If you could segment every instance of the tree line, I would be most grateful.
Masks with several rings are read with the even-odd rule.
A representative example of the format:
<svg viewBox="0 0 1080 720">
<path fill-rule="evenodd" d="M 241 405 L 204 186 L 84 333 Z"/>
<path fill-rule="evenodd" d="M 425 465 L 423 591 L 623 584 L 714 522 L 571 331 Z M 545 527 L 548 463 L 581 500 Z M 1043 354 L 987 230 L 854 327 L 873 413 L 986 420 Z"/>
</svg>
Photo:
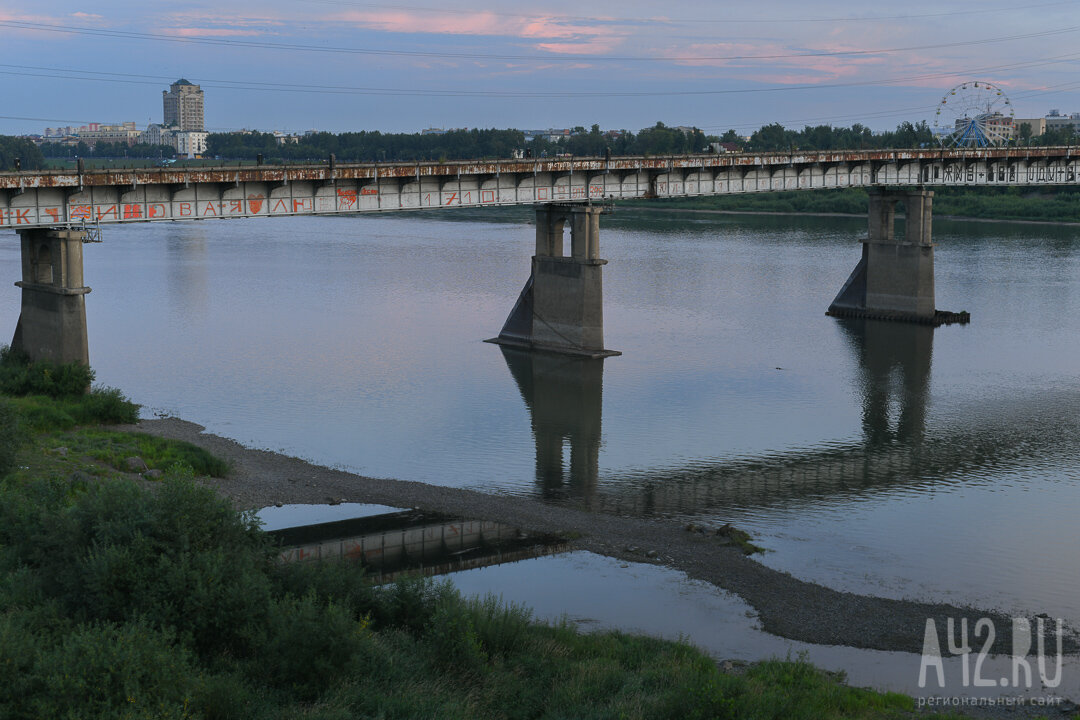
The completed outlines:
<svg viewBox="0 0 1080 720">
<path fill-rule="evenodd" d="M 769 124 L 754 132 L 745 144 L 744 149 L 756 152 L 801 150 L 882 149 L 932 147 L 937 144 L 931 129 L 924 120 L 914 124 L 904 121 L 894 131 L 875 132 L 858 122 L 849 127 L 835 127 L 828 125 L 806 126 L 801 131 L 791 130 L 778 123 Z M 734 131 L 730 131 L 721 138 L 725 141 L 734 141 Z"/>
<path fill-rule="evenodd" d="M 45 167 L 45 160 L 41 150 L 33 141 L 24 138 L 5 136 L 0 136 L 0 171 L 10 171 L 15 169 L 15 162 L 18 158 L 22 170 L 38 170 Z"/>
<path fill-rule="evenodd" d="M 709 135 L 698 129 L 671 128 L 659 122 L 636 133 L 625 130 L 604 133 L 596 123 L 588 130 L 578 125 L 569 134 L 554 140 L 542 135 L 527 140 L 523 131 L 511 129 L 464 129 L 430 134 L 369 131 L 336 133 L 316 132 L 282 144 L 273 133 L 213 133 L 207 139 L 207 156 L 228 160 L 254 161 L 261 156 L 267 163 L 323 161 L 332 154 L 341 162 L 402 162 L 508 158 L 520 151 L 530 157 L 629 155 L 664 155 L 714 152 L 718 142 L 738 151 L 770 152 L 937 147 L 937 141 L 925 120 L 915 123 L 904 121 L 891 131 L 874 131 L 858 122 L 846 128 L 823 124 L 795 130 L 774 122 L 758 129 L 747 138 L 730 129 L 721 135 Z M 176 156 L 173 148 L 166 145 L 127 145 L 123 143 L 107 143 L 66 145 L 46 142 L 39 147 L 27 138 L 0 137 L 0 170 L 11 170 L 15 158 L 20 158 L 24 169 L 44 168 L 46 158 L 115 158 L 167 159 Z M 1033 138 L 1030 125 L 1022 124 L 1014 142 L 1019 145 L 1068 145 L 1080 143 L 1080 137 L 1073 126 L 1051 130 Z"/>
<path fill-rule="evenodd" d="M 341 162 L 430 161 L 512 157 L 516 150 L 534 157 L 550 157 L 567 154 L 578 156 L 600 156 L 608 152 L 615 154 L 678 154 L 703 151 L 707 146 L 707 137 L 697 128 L 687 132 L 657 124 L 640 132 L 602 133 L 598 124 L 587 130 L 583 127 L 573 128 L 571 134 L 553 141 L 543 136 L 526 140 L 523 131 L 491 129 L 452 130 L 437 134 L 384 133 L 377 131 L 348 132 L 337 134 L 322 132 L 306 135 L 293 142 L 282 143 L 271 133 L 243 133 L 211 134 L 207 140 L 207 154 L 227 159 L 256 159 L 260 154 L 266 162 L 297 161 L 327 158 L 331 153 Z"/>
<path fill-rule="evenodd" d="M 99 142 L 91 146 L 81 141 L 74 145 L 48 142 L 41 144 L 42 155 L 47 158 L 100 158 L 167 159 L 175 156 L 175 149 L 169 145 L 159 145 L 141 144 L 129 145 L 123 142 Z"/>
</svg>

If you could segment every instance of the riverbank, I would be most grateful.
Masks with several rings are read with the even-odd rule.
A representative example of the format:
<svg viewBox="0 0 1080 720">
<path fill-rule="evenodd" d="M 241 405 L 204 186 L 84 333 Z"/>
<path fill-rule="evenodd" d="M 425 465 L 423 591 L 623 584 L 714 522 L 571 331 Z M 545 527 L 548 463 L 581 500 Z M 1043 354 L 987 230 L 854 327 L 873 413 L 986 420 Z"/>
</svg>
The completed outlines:
<svg viewBox="0 0 1080 720">
<path fill-rule="evenodd" d="M 408 580 L 386 587 L 372 586 L 357 563 L 279 563 L 269 538 L 221 492 L 261 504 L 261 483 L 281 493 L 280 481 L 317 493 L 325 487 L 306 464 L 292 465 L 287 478 L 261 462 L 283 463 L 271 453 L 237 453 L 235 443 L 199 434 L 197 426 L 177 421 L 158 423 L 154 429 L 199 436 L 238 465 L 231 469 L 203 448 L 116 420 L 136 418 L 137 407 L 113 389 L 82 393 L 65 368 L 29 368 L 19 386 L 53 393 L 0 398 L 0 447 L 4 456 L 0 485 L 0 717 L 149 717 L 197 720 L 229 717 L 308 718 L 354 717 L 491 719 L 512 717 L 639 718 L 904 718 L 917 708 L 911 697 L 847 687 L 840 677 L 799 661 L 771 660 L 750 665 L 717 662 L 691 645 L 614 632 L 584 633 L 565 623 L 533 623 L 529 609 L 490 599 L 465 599 L 446 584 Z"/>
<path fill-rule="evenodd" d="M 247 448 L 231 440 L 203 432 L 199 425 L 171 418 L 141 421 L 135 429 L 158 436 L 186 441 L 228 461 L 234 470 L 225 478 L 210 480 L 216 490 L 243 508 L 251 509 L 282 503 L 321 503 L 345 501 L 414 508 L 454 514 L 471 519 L 493 520 L 537 532 L 562 534 L 576 548 L 630 561 L 664 564 L 739 595 L 757 611 L 763 630 L 789 639 L 818 644 L 921 653 L 927 618 L 934 618 L 938 627 L 944 627 L 948 618 L 967 618 L 972 627 L 979 618 L 988 617 L 1001 627 L 1011 626 L 1011 618 L 987 609 L 957 607 L 949 604 L 887 599 L 836 591 L 766 567 L 716 536 L 705 535 L 667 521 L 605 515 L 520 497 L 497 495 L 407 481 L 360 476 L 269 451 Z M 994 653 L 1011 653 L 1011 638 L 1002 633 L 995 642 Z M 1076 653 L 1080 645 L 1072 633 L 1067 639 L 1066 653 Z"/>
<path fill-rule="evenodd" d="M 0 715 L 7 717 L 267 717 L 506 718 L 527 707 L 531 716 L 560 717 L 902 718 L 923 709 L 907 696 L 854 688 L 803 659 L 721 664 L 689 645 L 614 632 L 583 633 L 565 624 L 534 623 L 527 607 L 463 598 L 448 586 L 410 580 L 379 590 L 365 581 L 362 566 L 352 563 L 277 563 L 267 535 L 238 510 L 285 502 L 381 501 L 386 504 L 436 507 L 470 517 L 498 517 L 523 527 L 554 527 L 578 547 L 643 562 L 685 563 L 687 546 L 703 557 L 724 557 L 729 575 L 746 574 L 731 533 L 711 537 L 658 523 L 645 524 L 511 498 L 352 475 L 203 433 L 200 426 L 174 419 L 134 422 L 138 408 L 116 390 L 81 391 L 85 377 L 69 367 L 0 365 L 4 387 L 18 387 L 17 397 L 0 398 L 0 446 L 6 457 L 0 484 Z M 1017 707 L 996 706 L 976 717 L 1017 717 Z M 634 537 L 649 544 L 643 556 L 624 541 Z M 1026 706 L 1020 716 L 1046 716 Z"/>
</svg>

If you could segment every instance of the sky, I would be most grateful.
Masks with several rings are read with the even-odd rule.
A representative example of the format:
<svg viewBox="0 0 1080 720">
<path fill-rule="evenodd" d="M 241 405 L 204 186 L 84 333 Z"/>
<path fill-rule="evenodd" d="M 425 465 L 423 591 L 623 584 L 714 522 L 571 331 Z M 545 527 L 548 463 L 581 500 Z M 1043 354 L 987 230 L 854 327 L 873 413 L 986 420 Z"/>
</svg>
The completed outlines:
<svg viewBox="0 0 1080 720">
<path fill-rule="evenodd" d="M 206 127 L 213 132 L 239 129 L 416 132 L 426 128 L 542 128 L 578 126 L 636 130 L 655 124 L 692 125 L 718 135 L 730 128 L 744 135 L 765 124 L 846 126 L 859 122 L 876 130 L 891 129 L 904 120 L 934 123 L 943 98 L 961 82 L 991 82 L 1001 89 L 1019 118 L 1041 117 L 1052 109 L 1080 113 L 1080 2 L 1034 2 L 909 0 L 905 3 L 760 0 L 756 2 L 625 0 L 447 3 L 430 0 L 372 3 L 349 0 L 238 0 L 206 2 L 14 2 L 0 0 L 0 134 L 40 133 L 47 126 L 135 120 L 139 127 L 162 120 L 161 91 L 181 76 L 204 87 Z"/>
</svg>

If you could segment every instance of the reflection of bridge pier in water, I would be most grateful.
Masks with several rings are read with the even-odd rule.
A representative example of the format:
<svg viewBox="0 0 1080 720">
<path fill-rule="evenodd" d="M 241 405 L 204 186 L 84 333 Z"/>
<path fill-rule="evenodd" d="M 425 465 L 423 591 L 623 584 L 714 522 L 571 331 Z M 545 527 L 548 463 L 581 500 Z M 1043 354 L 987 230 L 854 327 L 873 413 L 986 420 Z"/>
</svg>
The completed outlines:
<svg viewBox="0 0 1080 720">
<path fill-rule="evenodd" d="M 601 437 L 603 361 L 503 349 L 505 359 L 529 410 L 536 447 L 536 479 L 540 494 L 549 499 L 571 499 L 597 511 L 640 516 L 684 516 L 772 506 L 792 510 L 802 505 L 819 505 L 889 493 L 930 482 L 947 484 L 1027 465 L 1030 458 L 1071 457 L 1080 441 L 1080 421 L 1061 422 L 1062 413 L 1045 413 L 1046 406 L 1072 406 L 1076 400 L 1067 396 L 1002 398 L 993 411 L 981 404 L 965 419 L 933 431 L 927 426 L 934 330 L 932 326 L 861 319 L 838 320 L 858 365 L 850 377 L 861 407 L 861 432 L 846 442 L 824 441 L 817 447 L 788 449 L 755 456 L 735 457 L 598 475 Z"/>
<path fill-rule="evenodd" d="M 536 448 L 536 480 L 543 496 L 549 498 L 571 496 L 588 500 L 597 490 L 601 433 L 603 359 L 523 351 L 503 346 L 504 358 L 530 412 Z M 565 455 L 569 445 L 569 464 Z"/>
<path fill-rule="evenodd" d="M 858 487 L 883 475 L 894 477 L 912 470 L 913 452 L 924 437 L 934 330 L 933 326 L 849 318 L 838 320 L 859 362 L 859 390 L 862 400 L 863 441 L 839 452 L 834 449 L 739 459 L 685 469 L 658 469 L 643 487 L 641 482 L 613 476 L 601 487 L 599 473 L 602 420 L 603 360 L 552 353 L 539 353 L 503 347 L 504 358 L 528 408 L 536 447 L 535 478 L 542 496 L 551 499 L 572 498 L 589 506 L 609 505 L 614 498 L 620 506 L 625 504 L 627 487 L 635 487 L 637 495 L 629 503 L 647 515 L 686 504 L 686 489 L 694 487 L 689 496 L 698 498 L 682 510 L 703 510 L 718 503 L 725 504 L 745 495 L 788 497 L 829 487 Z"/>
<path fill-rule="evenodd" d="M 919 443 L 924 437 L 931 365 L 934 328 L 930 326 L 859 319 L 844 319 L 839 322 L 858 359 L 863 407 L 863 430 L 865 443 L 871 447 L 894 441 L 905 443 Z"/>
</svg>

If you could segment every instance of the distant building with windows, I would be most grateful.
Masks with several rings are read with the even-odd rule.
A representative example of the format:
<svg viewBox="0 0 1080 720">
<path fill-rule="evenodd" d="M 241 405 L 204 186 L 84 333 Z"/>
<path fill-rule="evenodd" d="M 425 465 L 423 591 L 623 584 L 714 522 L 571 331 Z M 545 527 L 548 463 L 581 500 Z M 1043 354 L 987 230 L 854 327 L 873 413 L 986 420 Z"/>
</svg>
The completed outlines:
<svg viewBox="0 0 1080 720">
<path fill-rule="evenodd" d="M 1076 130 L 1080 130 L 1080 113 L 1073 113 L 1069 115 L 1062 115 L 1059 110 L 1053 109 L 1046 117 L 1036 118 L 1014 119 L 1018 135 L 1020 127 L 1027 124 L 1031 130 L 1031 137 L 1039 137 L 1048 131 L 1065 129 L 1071 126 Z"/>
<path fill-rule="evenodd" d="M 163 125 L 177 127 L 181 132 L 188 131 L 201 131 L 205 130 L 204 111 L 204 94 L 200 87 L 184 79 L 181 79 L 171 85 L 169 91 L 163 91 L 163 106 L 164 114 Z"/>
<path fill-rule="evenodd" d="M 573 134 L 571 129 L 560 129 L 551 128 L 544 130 L 535 129 L 533 130 L 523 130 L 524 138 L 526 143 L 538 138 L 546 140 L 554 143 L 564 138 L 568 138 Z"/>
<path fill-rule="evenodd" d="M 175 133 L 180 131 L 174 125 L 172 127 L 154 123 L 149 125 L 140 135 L 140 142 L 149 145 L 167 145 L 175 147 Z"/>
<path fill-rule="evenodd" d="M 68 137 L 73 137 L 77 134 L 78 130 L 77 128 L 70 126 L 53 128 L 51 127 L 45 129 L 43 136 L 46 139 L 60 139 Z"/>
<path fill-rule="evenodd" d="M 119 143 L 134 145 L 139 141 L 140 133 L 137 129 L 134 120 L 117 124 L 92 123 L 79 129 L 77 135 L 80 140 L 91 146 L 95 146 L 98 142 Z"/>
<path fill-rule="evenodd" d="M 174 145 L 177 155 L 192 158 L 201 157 L 206 151 L 206 144 L 208 133 L 204 131 L 181 131 L 174 133 Z"/>
</svg>

